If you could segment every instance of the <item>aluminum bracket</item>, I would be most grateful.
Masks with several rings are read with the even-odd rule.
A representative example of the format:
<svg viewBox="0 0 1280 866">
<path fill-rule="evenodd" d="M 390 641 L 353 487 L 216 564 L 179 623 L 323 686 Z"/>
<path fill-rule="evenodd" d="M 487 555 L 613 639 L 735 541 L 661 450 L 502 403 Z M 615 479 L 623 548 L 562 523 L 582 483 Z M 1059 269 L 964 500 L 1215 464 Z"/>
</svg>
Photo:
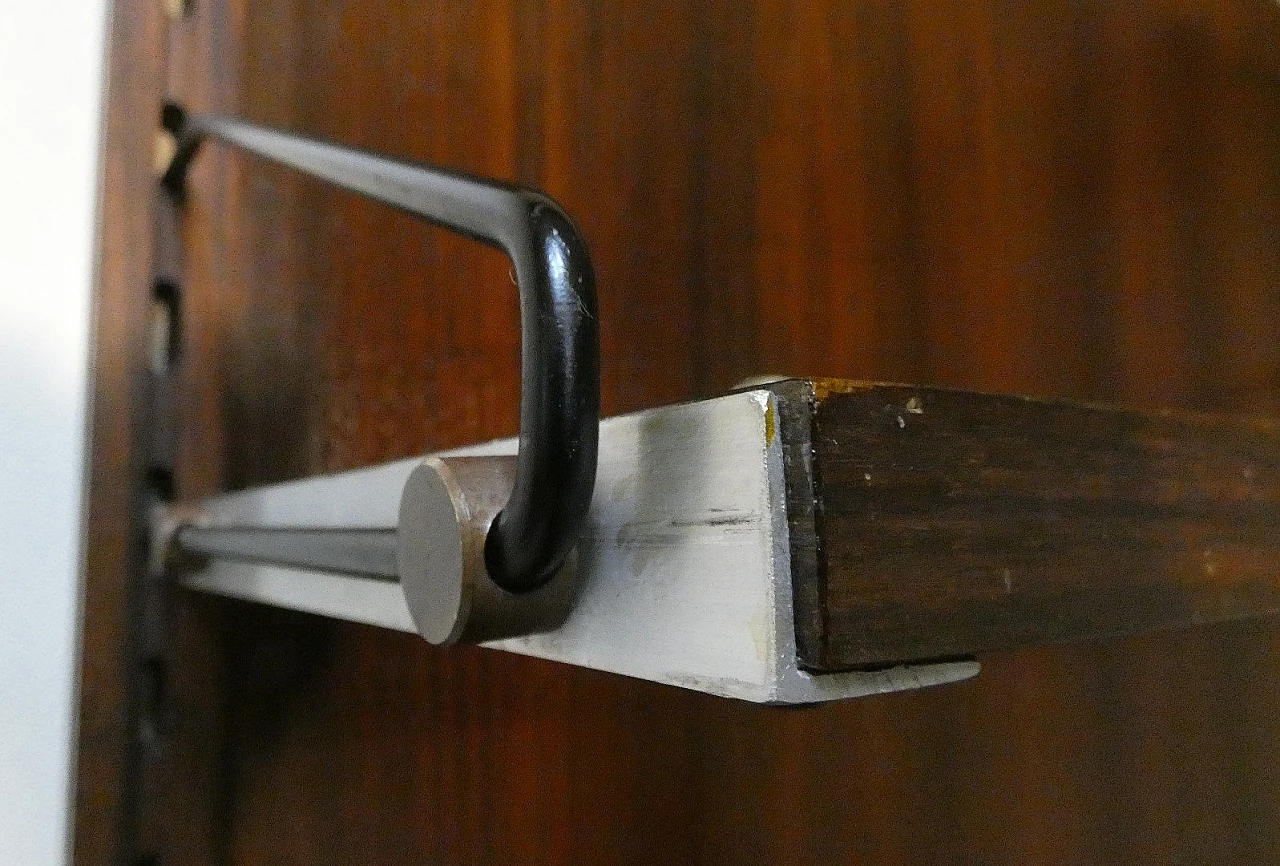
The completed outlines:
<svg viewBox="0 0 1280 866">
<path fill-rule="evenodd" d="M 911 689 L 965 679 L 979 672 L 973 661 L 905 666 L 866 672 L 811 674 L 797 666 L 792 597 L 793 588 L 782 443 L 776 394 L 765 388 L 603 420 L 595 491 L 577 550 L 574 596 L 566 618 L 553 630 L 484 642 L 489 647 L 759 703 L 806 704 Z M 406 482 L 424 460 L 415 458 L 354 471 L 268 486 L 215 498 L 183 511 L 188 524 L 206 529 L 396 531 Z M 185 587 L 407 632 L 418 632 L 400 583 L 381 578 L 223 557 L 212 557 L 179 578 Z M 444 452 L 439 457 L 515 455 L 518 441 L 510 439 Z"/>
</svg>

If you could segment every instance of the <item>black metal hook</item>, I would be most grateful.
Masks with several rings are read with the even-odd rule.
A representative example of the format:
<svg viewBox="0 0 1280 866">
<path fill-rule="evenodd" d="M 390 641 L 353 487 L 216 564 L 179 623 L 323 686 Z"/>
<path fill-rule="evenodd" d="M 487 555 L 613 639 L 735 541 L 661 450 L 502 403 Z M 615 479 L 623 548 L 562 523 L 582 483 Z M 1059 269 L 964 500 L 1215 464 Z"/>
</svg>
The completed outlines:
<svg viewBox="0 0 1280 866">
<path fill-rule="evenodd" d="M 180 106 L 168 104 L 162 113 L 162 123 L 178 144 L 161 182 L 173 195 L 181 197 L 188 168 L 204 138 L 213 138 L 387 204 L 506 252 L 513 261 L 520 295 L 522 338 L 522 381 L 518 465 L 512 496 L 493 523 L 486 538 L 486 564 L 495 582 L 512 592 L 527 591 L 547 583 L 575 545 L 592 499 L 597 459 L 599 412 L 599 333 L 594 278 L 586 246 L 564 210 L 545 194 L 513 185 L 297 136 L 229 118 L 187 114 Z"/>
</svg>

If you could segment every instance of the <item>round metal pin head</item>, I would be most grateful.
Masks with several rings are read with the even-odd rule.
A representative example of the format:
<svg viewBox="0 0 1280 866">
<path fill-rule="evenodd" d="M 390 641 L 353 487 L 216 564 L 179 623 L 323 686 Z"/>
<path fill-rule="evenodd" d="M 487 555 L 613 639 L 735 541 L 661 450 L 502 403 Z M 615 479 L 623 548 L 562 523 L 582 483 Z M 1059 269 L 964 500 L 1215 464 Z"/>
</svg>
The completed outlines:
<svg viewBox="0 0 1280 866">
<path fill-rule="evenodd" d="M 421 636 L 437 645 L 498 639 L 553 629 L 563 621 L 572 600 L 572 561 L 546 585 L 527 592 L 513 593 L 496 584 L 486 567 L 485 544 L 490 525 L 506 503 L 514 483 L 517 462 L 515 457 L 465 457 L 457 458 L 427 458 L 409 475 L 400 502 L 398 538 L 398 571 L 409 612 Z"/>
</svg>

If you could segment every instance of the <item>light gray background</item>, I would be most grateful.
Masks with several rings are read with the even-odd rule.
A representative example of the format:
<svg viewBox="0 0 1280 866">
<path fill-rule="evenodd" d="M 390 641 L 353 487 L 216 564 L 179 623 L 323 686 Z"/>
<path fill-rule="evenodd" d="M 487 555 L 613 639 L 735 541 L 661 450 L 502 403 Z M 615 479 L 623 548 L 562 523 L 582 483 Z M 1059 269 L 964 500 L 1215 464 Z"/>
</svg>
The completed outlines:
<svg viewBox="0 0 1280 866">
<path fill-rule="evenodd" d="M 0 2 L 0 263 L 0 863 L 33 866 L 68 860 L 83 548 L 83 509 L 91 297 L 107 0 L 66 0 L 60 3 L 22 3 Z"/>
</svg>

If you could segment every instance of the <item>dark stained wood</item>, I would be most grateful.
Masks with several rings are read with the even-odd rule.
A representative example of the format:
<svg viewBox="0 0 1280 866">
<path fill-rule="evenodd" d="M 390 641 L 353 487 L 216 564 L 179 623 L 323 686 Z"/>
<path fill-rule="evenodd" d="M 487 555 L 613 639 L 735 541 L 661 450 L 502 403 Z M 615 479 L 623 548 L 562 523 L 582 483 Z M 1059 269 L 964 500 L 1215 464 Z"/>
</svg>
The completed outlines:
<svg viewBox="0 0 1280 866">
<path fill-rule="evenodd" d="M 841 670 L 1125 635 L 1158 628 L 1186 627 L 1280 611 L 1280 421 L 1132 411 L 1073 403 L 894 385 L 866 385 L 831 380 L 815 383 L 812 443 L 820 558 L 817 590 L 797 593 L 797 619 L 803 662 L 816 670 Z"/>
<path fill-rule="evenodd" d="M 150 436 L 148 422 L 152 388 L 147 369 L 147 328 L 151 300 L 153 224 L 151 178 L 153 131 L 136 119 L 155 116 L 163 90 L 160 46 L 164 31 L 149 4 L 125 0 L 112 6 L 109 30 L 112 44 L 101 178 L 99 254 L 94 329 L 96 347 L 92 373 L 93 392 L 81 665 L 75 780 L 73 857 L 77 863 L 116 863 L 130 856 L 144 820 L 131 793 L 146 783 L 145 752 L 135 724 L 140 706 L 141 672 L 135 662 L 141 642 L 136 613 L 145 561 L 145 528 L 138 515 L 145 496 Z"/>
<path fill-rule="evenodd" d="M 154 170 L 155 125 L 164 95 L 164 24 L 158 3 L 121 0 L 111 5 L 111 44 L 101 183 L 99 257 L 96 294 L 91 447 L 72 856 L 75 863 L 134 864 L 162 851 L 182 862 L 211 862 L 220 848 L 224 726 L 222 694 L 223 664 L 216 605 L 189 594 L 166 600 L 147 589 L 147 528 L 143 516 L 158 463 L 171 461 L 167 438 L 155 425 L 155 404 L 162 392 L 149 367 L 151 307 L 160 233 Z M 148 635 L 146 610 L 167 604 L 172 626 L 167 636 Z M 184 712 L 174 713 L 172 696 L 181 695 Z"/>
<path fill-rule="evenodd" d="M 137 396 L 128 384 L 147 274 L 147 209 L 146 144 L 159 90 L 203 108 L 544 187 L 574 214 L 594 252 L 601 294 L 606 410 L 614 413 L 722 391 L 747 374 L 806 373 L 1240 414 L 1280 415 L 1280 16 L 1270 2 L 947 2 L 923 5 L 815 0 L 615 4 L 198 0 L 161 46 L 160 3 L 117 2 L 102 285 L 91 537 L 81 767 L 103 767 L 128 733 L 107 691 L 120 661 L 121 518 Z M 789 714 L 476 649 L 434 650 L 407 636 L 213 600 L 188 607 L 175 661 L 171 837 L 160 863 L 995 863 L 1272 862 L 1279 858 L 1280 629 L 1268 622 L 1235 623 L 1087 646 L 988 655 L 974 682 Z M 186 315 L 177 485 L 183 497 L 372 462 L 514 432 L 517 343 L 515 300 L 502 257 L 296 176 L 213 148 L 197 162 L 184 227 Z M 77 862 L 107 863 L 120 776 L 81 772 Z M 226 680 L 226 726 L 215 724 L 201 682 Z M 212 827 L 216 845 L 191 843 Z"/>
<path fill-rule="evenodd" d="M 799 657 L 807 663 L 812 659 L 821 661 L 827 637 L 826 598 L 826 565 L 819 539 L 820 517 L 814 458 L 814 427 L 815 391 L 812 381 L 790 379 L 768 384 L 769 389 L 775 394 L 778 411 L 777 425 L 783 452 L 783 469 L 796 636 Z"/>
</svg>

